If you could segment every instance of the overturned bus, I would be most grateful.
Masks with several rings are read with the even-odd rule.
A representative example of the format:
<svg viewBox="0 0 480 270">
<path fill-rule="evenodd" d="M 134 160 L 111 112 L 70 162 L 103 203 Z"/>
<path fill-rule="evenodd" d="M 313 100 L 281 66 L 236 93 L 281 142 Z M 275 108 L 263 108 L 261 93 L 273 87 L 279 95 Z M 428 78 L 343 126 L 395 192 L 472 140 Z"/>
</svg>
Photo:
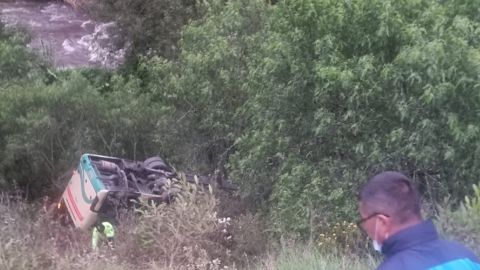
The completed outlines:
<svg viewBox="0 0 480 270">
<path fill-rule="evenodd" d="M 113 157 L 90 154 L 85 154 L 80 157 L 80 162 L 75 170 L 55 207 L 56 216 L 61 216 L 69 223 L 80 229 L 88 229 L 95 225 L 101 215 L 112 217 L 109 213 L 114 207 L 112 202 L 121 199 L 126 202 L 142 197 L 160 203 L 169 203 L 180 189 L 171 184 L 171 179 L 179 179 L 179 174 L 174 170 L 168 167 L 160 157 L 152 157 L 140 162 Z M 185 177 L 186 181 L 203 185 L 216 184 L 208 177 L 201 176 L 196 178 L 194 174 L 186 173 Z M 218 187 L 224 190 L 237 190 L 233 184 L 225 184 Z"/>
</svg>

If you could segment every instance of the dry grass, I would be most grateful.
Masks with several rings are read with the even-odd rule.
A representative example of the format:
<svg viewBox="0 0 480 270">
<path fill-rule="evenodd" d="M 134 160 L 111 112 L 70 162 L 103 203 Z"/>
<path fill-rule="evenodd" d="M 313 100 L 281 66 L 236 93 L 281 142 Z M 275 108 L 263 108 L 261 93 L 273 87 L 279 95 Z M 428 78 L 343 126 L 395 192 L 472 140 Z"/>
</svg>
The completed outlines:
<svg viewBox="0 0 480 270">
<path fill-rule="evenodd" d="M 354 256 L 348 256 L 339 254 L 335 256 L 333 253 L 325 254 L 302 248 L 297 248 L 292 250 L 284 251 L 275 259 L 266 260 L 264 269 L 271 270 L 292 270 L 296 269 L 309 270 L 325 270 L 329 269 L 344 270 L 368 270 L 375 269 L 378 264 L 377 261 L 372 258 L 360 259 Z"/>
<path fill-rule="evenodd" d="M 44 269 L 48 270 L 67 269 L 183 269 L 222 269 L 233 264 L 230 258 L 234 240 L 231 234 L 234 227 L 230 218 L 217 216 L 218 200 L 207 190 L 200 190 L 194 185 L 183 182 L 182 189 L 173 205 L 150 205 L 143 200 L 136 213 L 130 212 L 119 212 L 119 223 L 114 250 L 103 246 L 98 253 L 90 248 L 91 234 L 87 232 L 65 227 L 47 218 L 43 213 L 41 205 L 31 205 L 15 198 L 4 198 L 0 204 L 0 244 L 0 269 L 10 270 L 25 269 Z"/>
<path fill-rule="evenodd" d="M 244 270 L 301 269 L 367 269 L 371 264 L 357 258 L 338 255 L 324 256 L 311 250 L 294 247 L 281 248 L 281 251 L 267 253 L 266 225 L 256 216 L 246 213 L 232 219 L 216 216 L 218 201 L 210 193 L 193 189 L 185 189 L 174 205 L 166 205 L 154 206 L 143 203 L 140 215 L 124 212 L 119 214 L 120 225 L 117 229 L 115 249 L 101 248 L 99 252 L 94 252 L 90 246 L 90 233 L 64 227 L 48 219 L 44 216 L 40 205 L 31 205 L 21 201 L 13 202 L 9 199 L 0 202 L 0 269 L 9 270 L 31 270 L 35 269 L 50 270 L 70 269 L 113 270 L 172 270 L 176 269 L 199 270 L 240 269 Z"/>
</svg>

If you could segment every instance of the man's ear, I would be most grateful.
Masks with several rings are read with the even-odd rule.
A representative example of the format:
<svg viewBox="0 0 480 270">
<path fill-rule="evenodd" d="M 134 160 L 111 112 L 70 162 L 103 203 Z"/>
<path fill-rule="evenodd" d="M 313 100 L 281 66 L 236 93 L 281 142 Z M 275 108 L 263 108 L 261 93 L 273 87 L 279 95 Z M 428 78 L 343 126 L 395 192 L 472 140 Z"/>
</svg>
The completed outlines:
<svg viewBox="0 0 480 270">
<path fill-rule="evenodd" d="M 376 217 L 378 217 L 379 221 L 384 227 L 385 228 L 390 228 L 392 224 L 390 223 L 392 222 L 391 218 L 386 216 L 382 214 L 380 214 Z"/>
</svg>

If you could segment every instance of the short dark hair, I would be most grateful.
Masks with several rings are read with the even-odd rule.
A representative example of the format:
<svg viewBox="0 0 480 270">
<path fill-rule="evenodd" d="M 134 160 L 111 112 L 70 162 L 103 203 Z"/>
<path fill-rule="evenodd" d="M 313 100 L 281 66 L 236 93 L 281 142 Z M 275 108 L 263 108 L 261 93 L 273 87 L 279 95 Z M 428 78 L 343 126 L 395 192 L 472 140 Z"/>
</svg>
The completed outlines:
<svg viewBox="0 0 480 270">
<path fill-rule="evenodd" d="M 368 215 L 376 213 L 388 214 L 396 223 L 401 224 L 406 222 L 414 218 L 421 218 L 421 197 L 419 192 L 412 181 L 402 173 L 388 171 L 376 175 L 368 181 L 359 194 L 359 199 Z"/>
</svg>

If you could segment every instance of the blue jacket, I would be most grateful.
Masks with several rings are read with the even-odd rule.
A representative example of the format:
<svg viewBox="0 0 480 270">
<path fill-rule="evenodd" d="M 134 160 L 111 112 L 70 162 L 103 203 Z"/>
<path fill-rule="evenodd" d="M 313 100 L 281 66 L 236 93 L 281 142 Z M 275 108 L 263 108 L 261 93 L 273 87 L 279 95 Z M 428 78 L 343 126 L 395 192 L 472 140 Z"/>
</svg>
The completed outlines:
<svg viewBox="0 0 480 270">
<path fill-rule="evenodd" d="M 386 240 L 382 246 L 382 252 L 386 257 L 385 262 L 378 267 L 377 270 L 474 270 L 480 270 L 480 262 L 477 256 L 471 251 L 458 243 L 439 239 L 437 232 L 432 221 L 429 220 L 403 230 L 395 234 Z"/>
</svg>

